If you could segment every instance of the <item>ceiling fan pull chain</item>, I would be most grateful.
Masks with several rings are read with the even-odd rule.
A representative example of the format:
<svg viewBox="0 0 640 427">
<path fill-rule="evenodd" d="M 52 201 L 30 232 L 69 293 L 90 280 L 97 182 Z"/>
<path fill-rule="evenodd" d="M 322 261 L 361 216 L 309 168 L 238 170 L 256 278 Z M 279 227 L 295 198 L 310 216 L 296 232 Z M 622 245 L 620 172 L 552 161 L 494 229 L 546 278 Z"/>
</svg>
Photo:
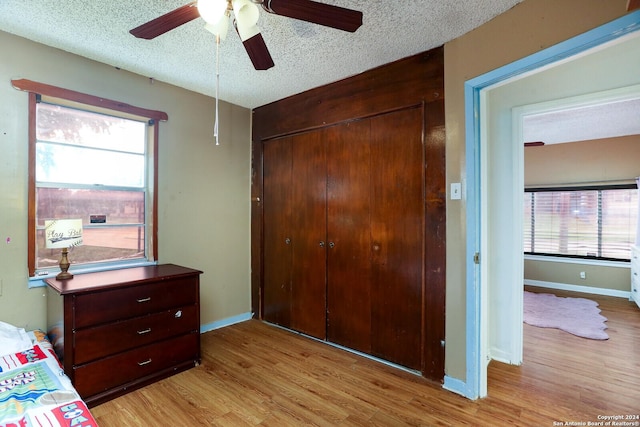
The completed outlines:
<svg viewBox="0 0 640 427">
<path fill-rule="evenodd" d="M 216 77 L 215 103 L 215 118 L 214 131 L 215 145 L 219 146 L 219 127 L 218 123 L 219 119 L 219 57 L 220 39 L 220 35 L 216 35 L 216 63 L 215 67 Z"/>
</svg>

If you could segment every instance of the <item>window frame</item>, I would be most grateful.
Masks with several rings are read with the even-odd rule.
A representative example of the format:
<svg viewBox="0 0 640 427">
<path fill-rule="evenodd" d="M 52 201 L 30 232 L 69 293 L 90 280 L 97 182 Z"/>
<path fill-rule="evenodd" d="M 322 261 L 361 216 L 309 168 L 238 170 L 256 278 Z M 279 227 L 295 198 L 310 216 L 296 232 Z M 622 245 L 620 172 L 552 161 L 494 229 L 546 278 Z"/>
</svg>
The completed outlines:
<svg viewBox="0 0 640 427">
<path fill-rule="evenodd" d="M 35 175 L 36 157 L 36 104 L 42 97 L 51 103 L 106 114 L 117 112 L 118 116 L 142 119 L 149 122 L 151 135 L 147 156 L 148 168 L 152 169 L 152 177 L 148 180 L 147 188 L 152 206 L 147 226 L 149 235 L 147 260 L 152 262 L 158 259 L 158 230 L 157 213 L 158 197 L 157 193 L 158 183 L 158 165 L 159 121 L 168 121 L 168 116 L 165 112 L 137 107 L 125 103 L 25 79 L 12 80 L 13 87 L 28 93 L 28 218 L 27 222 L 28 228 L 27 236 L 28 242 L 28 273 L 31 278 L 36 277 L 36 179 Z"/>
<path fill-rule="evenodd" d="M 595 191 L 620 190 L 626 190 L 637 189 L 636 183 L 630 184 L 611 184 L 575 186 L 541 187 L 535 187 L 525 188 L 524 193 L 546 192 Z M 630 259 L 622 258 L 568 254 L 555 253 L 537 252 L 526 251 L 523 247 L 524 256 L 528 256 L 551 257 L 592 261 L 630 262 Z M 598 227 L 598 240 L 601 241 L 602 224 L 600 223 Z M 597 212 L 600 219 L 603 216 L 600 207 Z M 531 240 L 534 241 L 535 235 L 532 229 L 531 236 Z M 528 223 L 525 220 L 523 233 L 525 232 Z M 533 218 L 534 212 L 532 209 L 531 215 Z M 636 212 L 636 215 L 640 215 L 640 212 Z"/>
</svg>

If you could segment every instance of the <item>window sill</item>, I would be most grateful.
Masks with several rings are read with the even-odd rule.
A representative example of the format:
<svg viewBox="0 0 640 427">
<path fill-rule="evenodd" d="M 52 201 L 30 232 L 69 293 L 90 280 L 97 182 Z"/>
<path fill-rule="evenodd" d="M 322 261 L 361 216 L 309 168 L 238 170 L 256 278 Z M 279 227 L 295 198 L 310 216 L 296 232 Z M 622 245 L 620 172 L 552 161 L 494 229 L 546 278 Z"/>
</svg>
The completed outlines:
<svg viewBox="0 0 640 427">
<path fill-rule="evenodd" d="M 622 261 L 600 260 L 592 260 L 580 258 L 556 257 L 552 256 L 532 255 L 524 255 L 524 260 L 532 261 L 553 262 L 557 263 L 574 264 L 587 265 L 600 266 L 624 268 L 630 269 L 630 261 Z"/>
<path fill-rule="evenodd" d="M 158 264 L 154 261 L 139 260 L 137 261 L 129 262 L 125 263 L 111 264 L 100 266 L 94 266 L 76 267 L 72 266 L 69 271 L 74 274 L 84 274 L 97 272 L 114 270 L 146 266 Z M 28 282 L 28 289 L 37 288 L 46 286 L 45 280 L 49 278 L 54 278 L 59 273 L 59 269 L 54 269 L 43 273 L 45 274 L 40 274 L 33 277 L 29 277 Z"/>
</svg>

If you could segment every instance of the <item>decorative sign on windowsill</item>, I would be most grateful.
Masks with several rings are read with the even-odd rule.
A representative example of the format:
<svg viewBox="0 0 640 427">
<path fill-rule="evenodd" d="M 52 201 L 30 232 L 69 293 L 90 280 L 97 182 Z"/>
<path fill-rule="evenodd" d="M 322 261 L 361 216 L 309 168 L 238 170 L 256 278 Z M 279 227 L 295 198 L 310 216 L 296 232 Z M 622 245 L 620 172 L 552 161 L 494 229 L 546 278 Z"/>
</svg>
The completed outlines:
<svg viewBox="0 0 640 427">
<path fill-rule="evenodd" d="M 45 221 L 45 230 L 46 248 L 66 248 L 82 245 L 82 219 L 62 219 L 60 220 L 49 220 Z"/>
</svg>

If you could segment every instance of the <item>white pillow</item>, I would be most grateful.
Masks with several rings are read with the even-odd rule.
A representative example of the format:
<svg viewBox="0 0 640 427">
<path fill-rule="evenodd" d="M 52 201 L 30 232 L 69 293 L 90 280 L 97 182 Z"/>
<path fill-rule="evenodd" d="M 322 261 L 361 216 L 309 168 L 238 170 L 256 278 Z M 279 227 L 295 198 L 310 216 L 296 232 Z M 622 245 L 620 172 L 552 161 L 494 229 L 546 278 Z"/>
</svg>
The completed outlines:
<svg viewBox="0 0 640 427">
<path fill-rule="evenodd" d="M 25 329 L 16 327 L 7 323 L 0 321 L 0 356 L 18 353 L 31 349 L 33 344 L 25 330 Z"/>
</svg>

